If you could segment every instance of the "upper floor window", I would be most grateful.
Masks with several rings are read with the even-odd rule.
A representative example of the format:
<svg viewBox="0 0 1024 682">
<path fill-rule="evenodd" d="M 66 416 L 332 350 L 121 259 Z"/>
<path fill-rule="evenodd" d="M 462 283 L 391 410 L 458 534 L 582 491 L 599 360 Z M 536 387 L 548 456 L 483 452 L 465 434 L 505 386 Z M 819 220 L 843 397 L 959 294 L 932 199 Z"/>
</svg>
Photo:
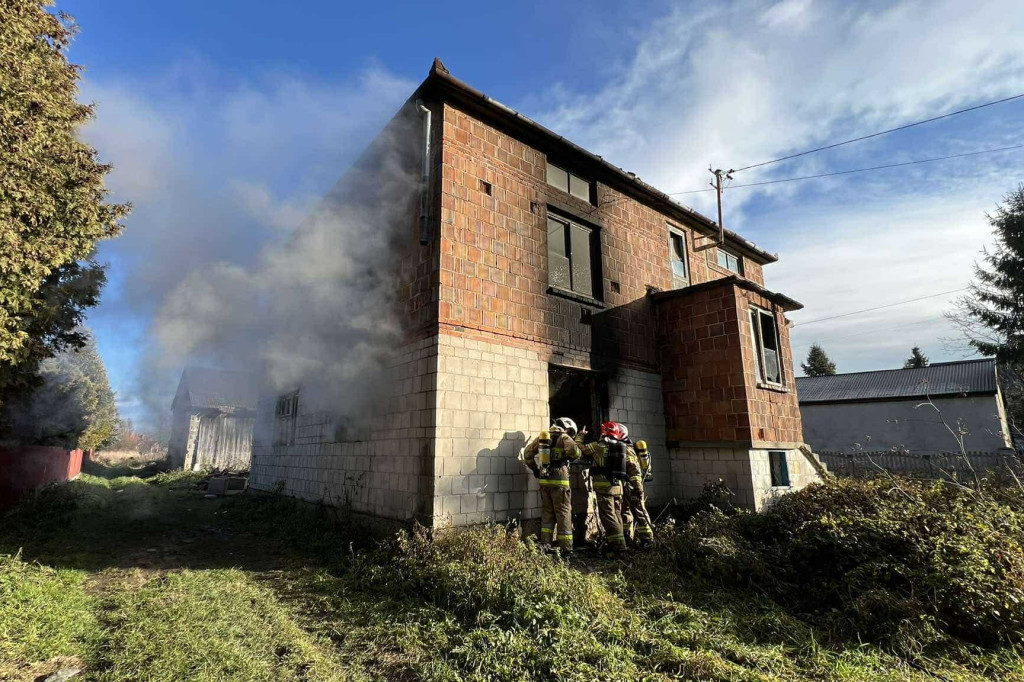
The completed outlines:
<svg viewBox="0 0 1024 682">
<path fill-rule="evenodd" d="M 670 227 L 669 234 L 669 245 L 670 257 L 673 279 L 673 288 L 682 288 L 689 285 L 689 281 L 687 251 L 685 234 L 677 230 Z"/>
<path fill-rule="evenodd" d="M 546 177 L 547 183 L 559 189 L 585 201 L 591 202 L 591 185 L 590 181 L 584 179 L 568 171 L 547 162 Z"/>
<path fill-rule="evenodd" d="M 599 281 L 598 269 L 594 264 L 599 261 L 598 232 L 591 228 L 549 213 L 547 222 L 548 230 L 548 258 L 549 284 L 553 287 L 576 293 L 591 298 L 597 298 L 595 292 L 600 288 L 594 285 Z"/>
<path fill-rule="evenodd" d="M 755 356 L 756 370 L 760 381 L 771 384 L 782 385 L 783 381 L 783 375 L 781 359 L 781 344 L 775 317 L 773 313 L 759 308 L 750 308 L 750 318 Z"/>
<path fill-rule="evenodd" d="M 741 257 L 718 247 L 717 252 L 717 259 L 718 265 L 739 275 L 743 275 L 742 259 Z"/>
</svg>

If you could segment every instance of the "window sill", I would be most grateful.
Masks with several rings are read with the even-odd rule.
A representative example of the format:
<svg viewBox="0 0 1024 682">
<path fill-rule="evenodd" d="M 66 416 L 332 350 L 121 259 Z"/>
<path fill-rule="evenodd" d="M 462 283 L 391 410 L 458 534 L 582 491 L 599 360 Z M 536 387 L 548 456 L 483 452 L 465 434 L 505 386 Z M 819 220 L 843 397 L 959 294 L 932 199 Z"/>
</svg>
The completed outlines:
<svg viewBox="0 0 1024 682">
<path fill-rule="evenodd" d="M 561 297 L 594 307 L 602 309 L 606 307 L 604 303 L 596 299 L 551 285 L 547 287 L 547 293 Z"/>
<path fill-rule="evenodd" d="M 768 383 L 759 381 L 755 384 L 757 388 L 774 392 L 787 394 L 791 392 L 790 389 L 782 385 Z"/>
</svg>

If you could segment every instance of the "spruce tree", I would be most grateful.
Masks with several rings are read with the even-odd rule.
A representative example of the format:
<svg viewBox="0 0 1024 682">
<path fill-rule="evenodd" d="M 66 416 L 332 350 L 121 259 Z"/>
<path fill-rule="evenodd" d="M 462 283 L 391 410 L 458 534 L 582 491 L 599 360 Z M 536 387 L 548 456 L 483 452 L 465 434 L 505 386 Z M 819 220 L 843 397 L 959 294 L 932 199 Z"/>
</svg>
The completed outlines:
<svg viewBox="0 0 1024 682">
<path fill-rule="evenodd" d="M 969 294 L 959 300 L 955 311 L 947 316 L 964 334 L 972 347 L 984 356 L 994 356 L 1002 362 L 1020 368 L 1024 367 L 1024 183 L 1004 197 L 1004 201 L 993 213 L 986 216 L 994 231 L 995 247 L 983 251 L 983 265 L 975 265 L 975 281 L 970 285 Z"/>
<path fill-rule="evenodd" d="M 805 375 L 809 377 L 814 377 L 835 375 L 837 372 L 835 363 L 830 359 L 820 345 L 814 343 L 809 350 L 806 363 L 801 363 L 801 368 Z"/>
<path fill-rule="evenodd" d="M 903 366 L 904 369 L 923 368 L 929 366 L 929 359 L 921 350 L 919 346 L 913 346 L 911 357 L 906 360 Z"/>
</svg>

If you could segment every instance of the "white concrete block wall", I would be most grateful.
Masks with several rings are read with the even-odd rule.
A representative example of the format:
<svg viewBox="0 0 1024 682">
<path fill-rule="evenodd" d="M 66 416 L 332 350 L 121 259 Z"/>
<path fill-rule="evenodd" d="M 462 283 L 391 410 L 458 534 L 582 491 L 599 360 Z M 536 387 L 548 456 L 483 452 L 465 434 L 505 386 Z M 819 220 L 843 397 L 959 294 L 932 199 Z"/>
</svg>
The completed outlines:
<svg viewBox="0 0 1024 682">
<path fill-rule="evenodd" d="M 642 439 L 646 441 L 653 461 L 654 479 L 645 489 L 650 504 L 665 504 L 672 498 L 670 457 L 666 445 L 666 433 L 661 375 L 632 369 L 623 369 L 608 381 L 609 403 L 609 419 L 627 425 L 633 441 Z"/>
<path fill-rule="evenodd" d="M 754 507 L 758 512 L 786 493 L 802 488 L 807 485 L 821 480 L 818 470 L 803 452 L 797 449 L 785 450 L 790 485 L 783 487 L 772 487 L 769 452 L 773 450 L 749 450 L 752 481 Z"/>
<path fill-rule="evenodd" d="M 279 485 L 284 485 L 284 492 L 305 499 L 349 507 L 353 510 L 386 518 L 404 520 L 430 517 L 432 495 L 432 468 L 437 376 L 437 338 L 433 337 L 407 345 L 397 351 L 386 373 L 383 392 L 366 427 L 357 433 L 346 433 L 344 442 L 336 442 L 337 417 L 329 410 L 312 411 L 304 404 L 300 390 L 294 444 L 274 445 L 272 441 L 275 399 L 261 401 L 254 441 L 250 486 L 259 490 L 272 490 Z"/>
<path fill-rule="evenodd" d="M 435 443 L 433 515 L 436 526 L 457 526 L 490 521 L 502 522 L 515 518 L 527 521 L 540 517 L 539 486 L 517 458 L 517 451 L 548 425 L 548 366 L 534 351 L 485 341 L 441 334 L 438 339 L 437 436 Z"/>
<path fill-rule="evenodd" d="M 705 484 L 721 480 L 736 494 L 735 503 L 752 508 L 756 505 L 751 473 L 751 461 L 750 452 L 747 448 L 735 447 L 675 447 L 670 451 L 671 485 L 671 495 L 681 500 L 694 498 L 700 495 Z"/>
</svg>

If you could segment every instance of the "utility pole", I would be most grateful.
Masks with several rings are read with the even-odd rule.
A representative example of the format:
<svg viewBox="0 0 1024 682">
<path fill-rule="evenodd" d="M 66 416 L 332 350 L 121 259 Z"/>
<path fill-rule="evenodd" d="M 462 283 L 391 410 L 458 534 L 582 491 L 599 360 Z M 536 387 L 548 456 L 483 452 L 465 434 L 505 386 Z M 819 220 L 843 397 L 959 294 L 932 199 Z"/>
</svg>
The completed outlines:
<svg viewBox="0 0 1024 682">
<path fill-rule="evenodd" d="M 714 182 L 710 183 L 712 187 L 716 190 L 717 200 L 718 218 L 719 234 L 717 242 L 713 243 L 709 243 L 701 247 L 700 250 L 707 249 L 724 243 L 724 223 L 722 197 L 724 186 L 724 180 L 732 179 L 731 171 L 724 171 L 720 169 L 712 169 L 709 165 L 709 171 L 714 177 Z"/>
</svg>

